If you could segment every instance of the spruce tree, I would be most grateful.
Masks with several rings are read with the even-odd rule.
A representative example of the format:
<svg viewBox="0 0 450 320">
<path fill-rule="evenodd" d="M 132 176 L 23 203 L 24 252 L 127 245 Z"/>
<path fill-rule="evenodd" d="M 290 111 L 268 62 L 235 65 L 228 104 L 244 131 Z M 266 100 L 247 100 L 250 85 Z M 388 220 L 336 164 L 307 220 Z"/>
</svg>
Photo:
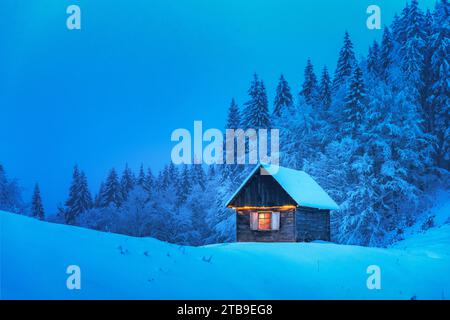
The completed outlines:
<svg viewBox="0 0 450 320">
<path fill-rule="evenodd" d="M 177 193 L 177 198 L 178 206 L 186 202 L 187 199 L 192 190 L 191 177 L 190 171 L 187 166 L 188 165 L 184 165 L 179 178 L 178 180 Z"/>
<path fill-rule="evenodd" d="M 77 165 L 75 165 L 73 171 L 72 175 L 72 179 L 69 191 L 69 196 L 65 203 L 65 205 L 69 210 L 75 206 L 76 200 L 78 196 L 79 179 L 80 173 Z"/>
<path fill-rule="evenodd" d="M 314 72 L 314 69 L 310 59 L 308 59 L 307 62 L 306 66 L 304 70 L 304 80 L 300 94 L 304 97 L 306 103 L 310 105 L 310 106 L 314 106 L 317 100 L 317 78 Z"/>
<path fill-rule="evenodd" d="M 437 166 L 449 170 L 450 166 L 450 119 L 450 91 L 449 84 L 450 74 L 449 43 L 450 25 L 449 21 L 450 7 L 448 0 L 442 0 L 436 3 L 435 10 L 433 16 L 433 24 L 432 49 L 433 53 L 431 58 L 432 78 L 431 94 L 429 100 L 433 120 L 432 129 L 437 139 L 437 147 L 435 153 L 435 157 Z"/>
<path fill-rule="evenodd" d="M 284 114 L 292 114 L 293 110 L 293 99 L 290 88 L 288 83 L 285 79 L 283 75 L 281 75 L 276 90 L 276 95 L 274 100 L 274 104 L 273 115 L 278 117 Z"/>
<path fill-rule="evenodd" d="M 380 74 L 380 64 L 379 59 L 380 61 L 380 51 L 379 46 L 377 41 L 374 41 L 372 46 L 369 47 L 369 53 L 367 59 L 367 71 L 373 75 L 373 76 L 378 77 Z"/>
<path fill-rule="evenodd" d="M 45 216 L 44 210 L 40 193 L 40 189 L 38 184 L 36 182 L 32 198 L 31 209 L 32 212 L 32 216 L 41 220 L 44 220 L 44 216 Z"/>
<path fill-rule="evenodd" d="M 133 189 L 135 184 L 135 180 L 134 176 L 132 172 L 128 166 L 128 164 L 126 164 L 125 168 L 122 175 L 120 183 L 121 187 L 122 197 L 122 201 L 125 201 L 128 197 L 129 192 Z"/>
<path fill-rule="evenodd" d="M 240 128 L 241 123 L 240 112 L 237 104 L 236 103 L 234 98 L 233 98 L 229 107 L 228 112 L 227 118 L 226 129 L 236 129 Z"/>
<path fill-rule="evenodd" d="M 145 176 L 144 167 L 142 163 L 139 170 L 138 178 L 137 176 L 136 184 L 142 187 L 144 186 L 145 182 Z"/>
<path fill-rule="evenodd" d="M 104 189 L 101 195 L 101 206 L 106 207 L 112 204 L 117 207 L 120 207 L 122 200 L 122 192 L 117 173 L 115 169 L 111 169 L 109 174 L 104 185 Z"/>
<path fill-rule="evenodd" d="M 421 78 L 422 86 L 420 92 L 420 104 L 422 108 L 422 117 L 424 120 L 423 127 L 426 133 L 432 133 L 433 127 L 433 111 L 430 102 L 429 98 L 432 94 L 433 76 L 432 64 L 431 61 L 433 53 L 432 43 L 433 31 L 433 24 L 431 12 L 427 10 L 424 21 L 425 41 L 424 55 L 423 66 L 421 72 Z"/>
<path fill-rule="evenodd" d="M 419 94 L 423 84 L 421 76 L 421 71 L 423 67 L 425 43 L 424 16 L 422 12 L 418 7 L 417 0 L 412 0 L 404 17 L 406 26 L 404 28 L 406 37 L 405 42 L 401 45 L 399 54 L 401 58 L 401 69 L 409 85 L 413 85 L 415 89 L 414 95 L 418 100 Z"/>
<path fill-rule="evenodd" d="M 23 211 L 24 207 L 21 195 L 21 192 L 16 180 L 12 180 L 7 177 L 4 167 L 0 163 L 0 210 L 10 211 L 11 212 L 20 213 Z"/>
<path fill-rule="evenodd" d="M 201 164 L 194 164 L 192 166 L 190 175 L 192 180 L 192 184 L 200 186 L 201 190 L 203 190 L 204 191 L 206 187 L 206 176 L 203 168 Z"/>
<path fill-rule="evenodd" d="M 408 24 L 407 21 L 409 13 L 410 7 L 409 3 L 406 3 L 405 7 L 404 7 L 400 16 L 396 14 L 394 17 L 394 19 L 392 24 L 392 28 L 394 36 L 394 40 L 401 46 L 402 46 L 406 43 L 407 37 L 407 33 L 406 29 Z"/>
<path fill-rule="evenodd" d="M 150 195 L 155 183 L 155 179 L 151 170 L 151 168 L 148 168 L 147 171 L 147 173 L 145 177 L 144 186 L 144 190 L 146 190 Z"/>
<path fill-rule="evenodd" d="M 75 222 L 77 217 L 82 213 L 93 207 L 92 197 L 89 190 L 86 176 L 83 172 L 79 170 L 76 164 L 73 170 L 72 180 L 69 192 L 69 196 L 65 203 L 66 209 L 65 217 L 66 223 L 71 224 Z"/>
<path fill-rule="evenodd" d="M 250 100 L 245 103 L 242 118 L 243 116 L 243 125 L 244 129 L 253 128 L 253 129 L 268 128 L 270 125 L 270 121 L 268 109 L 268 104 L 266 91 L 263 83 L 255 73 L 252 81 L 251 86 L 248 92 Z"/>
<path fill-rule="evenodd" d="M 344 42 L 343 46 L 340 51 L 336 69 L 335 71 L 332 88 L 333 88 L 333 91 L 337 91 L 346 81 L 352 74 L 352 71 L 356 61 L 355 55 L 353 49 L 353 45 L 350 38 L 348 32 L 345 32 L 344 38 Z"/>
<path fill-rule="evenodd" d="M 104 182 L 101 182 L 100 185 L 99 190 L 95 197 L 94 203 L 94 207 L 97 208 L 103 207 L 102 206 L 102 196 L 104 192 L 105 186 Z"/>
<path fill-rule="evenodd" d="M 93 207 L 93 205 L 92 196 L 89 190 L 87 179 L 85 174 L 84 171 L 80 171 L 79 181 L 78 194 L 77 201 L 80 214 L 84 212 Z"/>
<path fill-rule="evenodd" d="M 343 112 L 343 131 L 344 135 L 349 135 L 354 136 L 360 132 L 365 110 L 365 88 L 363 80 L 363 76 L 361 68 L 358 66 L 356 66 L 353 74 L 347 94 L 345 98 L 345 102 Z"/>
<path fill-rule="evenodd" d="M 381 44 L 379 60 L 380 73 L 385 80 L 387 79 L 387 74 L 388 76 L 390 65 L 391 67 L 393 60 L 392 62 L 393 43 L 392 36 L 389 28 L 386 26 L 384 29 L 382 39 L 382 44 Z"/>
<path fill-rule="evenodd" d="M 230 129 L 237 129 L 241 128 L 241 115 L 237 105 L 234 99 L 232 99 L 231 104 L 228 110 L 227 120 L 225 130 Z M 227 145 L 228 144 L 224 143 L 223 148 L 223 157 L 224 165 L 221 170 L 222 176 L 225 179 L 229 177 L 229 176 L 234 170 L 236 166 L 235 164 L 226 164 L 227 154 Z M 234 148 L 235 149 L 231 150 L 235 162 L 236 160 L 237 144 L 236 137 L 234 137 Z"/>
<path fill-rule="evenodd" d="M 319 99 L 321 104 L 322 110 L 322 111 L 327 112 L 329 109 L 331 105 L 332 100 L 331 87 L 331 80 L 326 66 L 324 66 L 321 77 L 319 89 Z"/>
</svg>

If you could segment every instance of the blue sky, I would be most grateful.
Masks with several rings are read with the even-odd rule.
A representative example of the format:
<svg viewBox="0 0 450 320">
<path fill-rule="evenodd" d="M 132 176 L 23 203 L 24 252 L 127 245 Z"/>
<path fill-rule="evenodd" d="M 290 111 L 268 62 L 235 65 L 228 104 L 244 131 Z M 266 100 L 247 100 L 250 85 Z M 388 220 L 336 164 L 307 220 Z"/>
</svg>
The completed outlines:
<svg viewBox="0 0 450 320">
<path fill-rule="evenodd" d="M 54 211 L 57 202 L 65 200 L 73 166 L 76 162 L 88 175 L 91 190 L 95 193 L 101 180 L 112 166 L 121 170 L 126 162 L 136 170 L 142 162 L 156 171 L 169 161 L 171 147 L 170 134 L 176 127 L 192 129 L 194 120 L 202 120 L 205 128 L 222 128 L 230 100 L 234 96 L 240 106 L 247 98 L 246 93 L 253 73 L 257 72 L 265 82 L 271 103 L 280 73 L 284 74 L 296 94 L 299 90 L 307 57 L 311 57 L 317 74 L 325 64 L 333 73 L 344 31 L 348 29 L 358 55 L 366 54 L 368 46 L 374 39 L 380 39 L 382 31 L 366 29 L 366 7 L 371 4 L 380 5 L 382 12 L 382 24 L 389 24 L 395 12 L 400 12 L 406 1 L 324 0 L 320 1 L 278 0 L 183 0 L 85 1 L 53 0 L 27 1 L 3 0 L 0 4 L 0 157 L 10 176 L 19 178 L 27 201 L 35 181 L 40 183 L 45 205 L 49 212 Z M 71 4 L 80 5 L 82 12 L 82 30 L 69 31 L 66 27 L 66 7 Z M 434 0 L 421 0 L 421 7 L 433 7 Z"/>
</svg>

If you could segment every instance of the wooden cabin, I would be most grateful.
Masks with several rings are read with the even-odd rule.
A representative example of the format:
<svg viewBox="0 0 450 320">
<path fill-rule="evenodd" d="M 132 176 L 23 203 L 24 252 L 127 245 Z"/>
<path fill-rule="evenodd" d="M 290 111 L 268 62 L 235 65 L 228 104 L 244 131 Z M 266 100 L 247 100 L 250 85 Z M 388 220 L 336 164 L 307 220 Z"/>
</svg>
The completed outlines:
<svg viewBox="0 0 450 320">
<path fill-rule="evenodd" d="M 338 209 L 338 205 L 332 199 L 317 183 L 314 179 L 304 172 L 278 166 L 263 164 L 258 164 L 227 203 L 227 207 L 232 208 L 236 211 L 236 239 L 240 242 L 307 242 L 315 240 L 321 240 L 330 241 L 330 211 Z"/>
</svg>

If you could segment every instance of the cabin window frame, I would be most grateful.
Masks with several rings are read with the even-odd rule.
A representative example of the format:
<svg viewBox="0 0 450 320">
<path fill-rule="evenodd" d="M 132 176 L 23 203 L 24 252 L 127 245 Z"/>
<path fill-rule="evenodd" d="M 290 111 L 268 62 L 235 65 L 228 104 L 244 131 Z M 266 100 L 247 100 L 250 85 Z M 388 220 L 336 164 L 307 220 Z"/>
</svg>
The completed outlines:
<svg viewBox="0 0 450 320">
<path fill-rule="evenodd" d="M 280 218 L 281 214 L 279 211 L 261 210 L 259 211 L 254 211 L 250 212 L 250 229 L 253 231 L 263 232 L 272 231 L 279 231 L 280 229 Z M 262 218 L 269 221 L 264 223 L 267 224 L 268 228 L 260 228 L 260 214 L 268 214 L 270 218 Z"/>
<path fill-rule="evenodd" d="M 272 218 L 273 220 L 272 214 L 274 214 L 270 211 L 257 211 L 258 218 L 257 221 L 257 230 L 260 231 L 272 231 Z M 261 220 L 269 220 L 264 222 L 266 225 L 267 223 L 267 228 L 261 228 Z M 266 217 L 261 218 L 261 215 L 268 215 L 268 218 Z"/>
</svg>

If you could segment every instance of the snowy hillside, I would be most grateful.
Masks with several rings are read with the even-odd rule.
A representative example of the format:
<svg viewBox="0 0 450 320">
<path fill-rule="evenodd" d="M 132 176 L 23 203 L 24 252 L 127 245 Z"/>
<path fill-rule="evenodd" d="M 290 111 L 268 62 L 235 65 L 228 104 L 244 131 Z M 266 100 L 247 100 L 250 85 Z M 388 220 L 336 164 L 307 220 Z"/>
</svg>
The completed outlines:
<svg viewBox="0 0 450 320">
<path fill-rule="evenodd" d="M 398 299 L 449 299 L 450 292 L 450 225 L 434 228 L 406 240 L 389 249 L 339 245 L 327 243 L 239 243 L 194 247 L 173 245 L 150 238 L 136 238 L 44 222 L 0 211 L 1 227 L 1 298 L 66 299 L 132 298 L 145 299 L 213 299 L 217 298 L 244 299 Z M 70 265 L 78 265 L 81 269 L 81 290 L 67 290 L 66 285 L 66 268 Z M 381 269 L 381 290 L 369 290 L 366 286 L 367 275 L 366 270 L 369 265 L 378 265 Z"/>
</svg>

